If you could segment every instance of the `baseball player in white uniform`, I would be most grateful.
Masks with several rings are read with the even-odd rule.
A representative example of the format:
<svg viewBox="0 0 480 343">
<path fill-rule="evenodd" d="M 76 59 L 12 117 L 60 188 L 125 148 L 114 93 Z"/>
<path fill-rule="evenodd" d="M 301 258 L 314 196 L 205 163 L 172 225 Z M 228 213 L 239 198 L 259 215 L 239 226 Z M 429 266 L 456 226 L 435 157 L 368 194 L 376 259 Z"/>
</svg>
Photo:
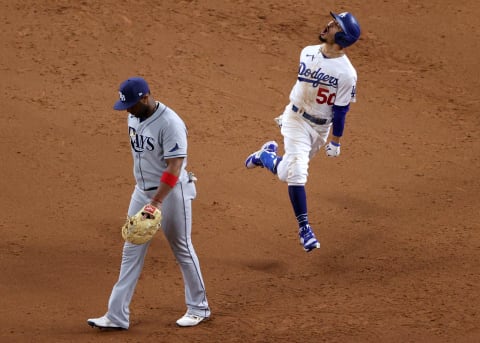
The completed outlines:
<svg viewBox="0 0 480 343">
<path fill-rule="evenodd" d="M 155 101 L 145 80 L 139 77 L 132 77 L 122 83 L 119 89 L 120 99 L 114 104 L 114 110 L 128 110 L 128 130 L 133 158 L 133 170 L 136 182 L 128 210 L 128 215 L 133 217 L 146 203 L 161 209 L 162 215 L 161 227 L 181 269 L 184 282 L 187 311 L 176 323 L 180 326 L 194 326 L 211 316 L 199 262 L 191 240 L 192 210 L 191 202 L 196 196 L 195 180 L 193 174 L 186 172 L 187 158 L 187 129 L 181 118 L 171 109 L 159 101 Z M 146 253 L 150 242 L 140 245 L 124 242 L 123 252 L 119 278 L 112 291 L 108 304 L 108 310 L 104 316 L 86 320 L 90 326 L 99 328 L 128 329 L 130 321 L 129 307 L 137 282 L 142 270 Z"/>
<path fill-rule="evenodd" d="M 280 180 L 287 183 L 289 196 L 298 224 L 300 241 L 305 251 L 309 252 L 321 246 L 309 223 L 305 187 L 310 159 L 324 146 L 328 157 L 337 157 L 340 153 L 340 139 L 343 135 L 345 120 L 351 102 L 355 102 L 357 73 L 343 50 L 357 41 L 360 36 L 360 27 L 355 17 L 349 12 L 337 14 L 330 12 L 333 18 L 319 35 L 320 45 L 307 46 L 301 52 L 297 81 L 291 91 L 289 98 L 290 102 L 285 108 L 283 114 L 275 119 L 281 128 L 284 144 L 285 153 L 282 157 L 277 154 L 278 144 L 274 141 L 267 142 L 257 151 L 249 155 L 245 162 L 247 168 L 263 167 L 277 175 Z M 331 129 L 332 133 L 330 142 L 326 145 Z"/>
</svg>

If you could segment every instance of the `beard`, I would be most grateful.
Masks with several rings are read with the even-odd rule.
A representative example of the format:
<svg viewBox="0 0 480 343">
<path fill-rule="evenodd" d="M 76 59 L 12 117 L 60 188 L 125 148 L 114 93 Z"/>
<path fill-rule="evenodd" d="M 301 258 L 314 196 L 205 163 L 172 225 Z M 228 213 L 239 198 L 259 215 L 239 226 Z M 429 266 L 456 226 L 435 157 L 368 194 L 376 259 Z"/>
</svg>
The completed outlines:
<svg viewBox="0 0 480 343">
<path fill-rule="evenodd" d="M 148 106 L 149 105 L 147 105 L 140 103 L 141 105 L 141 107 L 134 113 L 131 114 L 138 118 L 143 119 L 147 118 L 149 115 L 150 110 Z"/>
<path fill-rule="evenodd" d="M 322 32 L 321 32 L 318 37 L 320 41 L 320 42 L 324 43 L 328 42 L 327 41 L 326 37 L 328 33 L 330 28 L 329 25 L 326 25 Z"/>
</svg>

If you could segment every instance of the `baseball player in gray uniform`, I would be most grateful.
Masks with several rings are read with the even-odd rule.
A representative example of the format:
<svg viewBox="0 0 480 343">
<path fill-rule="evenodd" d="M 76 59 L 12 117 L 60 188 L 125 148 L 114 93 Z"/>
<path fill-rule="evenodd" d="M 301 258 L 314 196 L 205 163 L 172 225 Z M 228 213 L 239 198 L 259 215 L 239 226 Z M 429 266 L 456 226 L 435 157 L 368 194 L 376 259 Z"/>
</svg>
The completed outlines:
<svg viewBox="0 0 480 343">
<path fill-rule="evenodd" d="M 176 323 L 180 326 L 194 326 L 211 316 L 199 262 L 191 240 L 192 210 L 191 202 L 196 196 L 196 191 L 193 174 L 186 172 L 187 158 L 187 131 L 184 122 L 174 111 L 159 101 L 155 101 L 150 92 L 149 86 L 143 78 L 133 77 L 121 83 L 119 90 L 120 99 L 114 104 L 114 110 L 128 110 L 128 130 L 133 158 L 133 171 L 136 182 L 128 210 L 128 215 L 133 217 L 146 203 L 161 209 L 162 215 L 161 227 L 181 270 L 184 282 L 187 311 Z M 91 327 L 121 329 L 129 329 L 129 306 L 139 277 L 143 268 L 144 260 L 150 241 L 139 246 L 125 241 L 124 245 L 119 278 L 111 293 L 106 314 L 99 318 L 88 319 L 87 322 Z"/>
<path fill-rule="evenodd" d="M 340 139 L 343 134 L 346 115 L 351 102 L 355 102 L 356 92 L 357 73 L 343 50 L 357 41 L 360 36 L 360 27 L 355 17 L 347 12 L 337 14 L 330 12 L 333 18 L 319 35 L 321 44 L 306 47 L 301 51 L 297 80 L 291 91 L 289 98 L 290 102 L 285 108 L 283 114 L 275 119 L 281 128 L 281 134 L 283 135 L 285 152 L 283 157 L 277 154 L 278 144 L 274 141 L 267 142 L 257 151 L 248 156 L 245 162 L 247 168 L 263 167 L 277 175 L 280 180 L 288 183 L 288 193 L 298 224 L 300 242 L 307 253 L 321 246 L 309 224 L 305 186 L 307 181 L 309 161 L 324 144 L 327 157 L 337 157 L 340 153 Z M 331 141 L 327 142 L 332 127 Z"/>
</svg>

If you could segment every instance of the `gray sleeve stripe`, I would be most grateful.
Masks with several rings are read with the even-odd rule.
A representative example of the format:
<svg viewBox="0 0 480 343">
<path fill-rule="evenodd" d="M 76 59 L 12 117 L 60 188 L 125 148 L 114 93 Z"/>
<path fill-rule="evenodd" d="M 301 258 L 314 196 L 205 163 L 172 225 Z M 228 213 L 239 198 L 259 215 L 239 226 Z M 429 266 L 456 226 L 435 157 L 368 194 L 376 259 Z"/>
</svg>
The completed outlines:
<svg viewBox="0 0 480 343">
<path fill-rule="evenodd" d="M 179 157 L 187 157 L 187 155 L 185 154 L 178 154 L 174 155 L 165 155 L 164 157 L 165 159 Z"/>
</svg>

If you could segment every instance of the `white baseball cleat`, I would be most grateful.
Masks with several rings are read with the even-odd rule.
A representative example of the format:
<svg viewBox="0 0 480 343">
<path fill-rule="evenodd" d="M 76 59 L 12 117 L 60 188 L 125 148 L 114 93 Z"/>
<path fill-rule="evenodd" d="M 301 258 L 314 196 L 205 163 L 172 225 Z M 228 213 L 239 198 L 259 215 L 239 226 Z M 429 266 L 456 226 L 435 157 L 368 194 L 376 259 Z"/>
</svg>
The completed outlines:
<svg viewBox="0 0 480 343">
<path fill-rule="evenodd" d="M 176 323 L 178 326 L 185 327 L 189 327 L 198 325 L 201 322 L 208 319 L 208 317 L 203 317 L 187 313 L 183 316 L 183 317 L 177 320 Z"/>
<path fill-rule="evenodd" d="M 88 319 L 87 324 L 94 328 L 96 327 L 102 329 L 109 329 L 126 330 L 126 328 L 124 328 L 111 322 L 106 316 L 102 316 L 104 317 Z"/>
</svg>

